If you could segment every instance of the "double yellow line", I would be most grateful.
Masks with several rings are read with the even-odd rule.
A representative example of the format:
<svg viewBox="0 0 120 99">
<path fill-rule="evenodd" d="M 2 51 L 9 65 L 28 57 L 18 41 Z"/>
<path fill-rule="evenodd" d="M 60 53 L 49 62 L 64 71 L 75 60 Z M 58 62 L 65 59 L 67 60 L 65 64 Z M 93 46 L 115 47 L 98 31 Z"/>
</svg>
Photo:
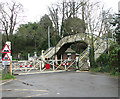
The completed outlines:
<svg viewBox="0 0 120 99">
<path fill-rule="evenodd" d="M 6 81 L 0 84 L 0 86 L 6 83 L 13 81 L 13 79 Z"/>
</svg>

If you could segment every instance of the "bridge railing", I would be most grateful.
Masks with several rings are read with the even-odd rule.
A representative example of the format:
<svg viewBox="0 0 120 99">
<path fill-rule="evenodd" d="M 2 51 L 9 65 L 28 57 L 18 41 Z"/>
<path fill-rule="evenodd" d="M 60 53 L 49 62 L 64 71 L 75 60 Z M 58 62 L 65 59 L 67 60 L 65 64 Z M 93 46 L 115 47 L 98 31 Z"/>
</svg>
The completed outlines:
<svg viewBox="0 0 120 99">
<path fill-rule="evenodd" d="M 51 51 L 53 47 L 51 47 L 47 49 L 44 53 L 45 56 L 49 51 Z"/>
</svg>

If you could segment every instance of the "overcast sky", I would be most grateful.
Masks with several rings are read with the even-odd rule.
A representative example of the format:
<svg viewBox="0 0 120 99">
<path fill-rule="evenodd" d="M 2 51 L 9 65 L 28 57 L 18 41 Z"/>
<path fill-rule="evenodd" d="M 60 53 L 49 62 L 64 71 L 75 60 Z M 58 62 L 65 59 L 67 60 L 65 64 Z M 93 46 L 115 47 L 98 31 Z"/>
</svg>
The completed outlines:
<svg viewBox="0 0 120 99">
<path fill-rule="evenodd" d="M 58 1 L 61 1 L 59 0 L 15 0 L 18 1 L 23 5 L 25 11 L 24 12 L 25 17 L 26 15 L 25 21 L 28 22 L 32 22 L 39 21 L 41 17 L 45 14 L 48 14 L 48 6 L 51 6 L 49 5 L 54 4 Z M 110 8 L 114 9 L 112 10 L 117 13 L 118 11 L 118 1 L 120 1 L 120 0 L 98 0 L 102 2 L 102 4 L 104 4 L 106 9 Z M 0 2 L 11 1 L 9 0 L 0 0 Z"/>
</svg>

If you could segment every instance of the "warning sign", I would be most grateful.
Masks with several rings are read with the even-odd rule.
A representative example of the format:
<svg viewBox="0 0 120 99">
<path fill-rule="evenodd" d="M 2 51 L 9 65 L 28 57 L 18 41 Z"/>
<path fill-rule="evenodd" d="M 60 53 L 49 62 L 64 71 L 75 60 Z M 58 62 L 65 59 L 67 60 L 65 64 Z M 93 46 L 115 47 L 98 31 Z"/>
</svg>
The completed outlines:
<svg viewBox="0 0 120 99">
<path fill-rule="evenodd" d="M 8 45 L 6 43 L 5 45 L 1 52 L 4 53 L 11 53 L 11 50 L 10 50 Z"/>
<path fill-rule="evenodd" d="M 3 61 L 10 61 L 10 58 L 7 53 L 6 53 L 2 60 Z"/>
</svg>

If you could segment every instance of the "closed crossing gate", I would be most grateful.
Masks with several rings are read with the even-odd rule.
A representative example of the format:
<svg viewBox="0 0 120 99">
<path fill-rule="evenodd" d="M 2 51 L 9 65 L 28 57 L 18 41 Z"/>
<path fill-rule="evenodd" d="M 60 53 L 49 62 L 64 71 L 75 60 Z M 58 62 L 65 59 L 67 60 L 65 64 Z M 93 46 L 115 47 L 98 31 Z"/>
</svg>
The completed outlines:
<svg viewBox="0 0 120 99">
<path fill-rule="evenodd" d="M 17 74 L 22 73 L 27 73 L 36 72 L 51 71 L 64 71 L 75 70 L 76 68 L 76 60 L 61 60 L 63 61 L 59 60 L 55 61 L 57 60 L 43 60 L 45 61 L 39 60 L 35 60 L 37 61 L 13 61 L 12 65 L 13 64 L 12 68 L 13 67 L 12 69 L 14 74 L 19 73 Z"/>
<path fill-rule="evenodd" d="M 81 70 L 85 69 L 83 70 L 88 70 L 89 67 L 88 66 L 87 59 L 88 61 L 88 47 L 79 57 L 79 61 L 76 61 L 76 59 L 71 60 L 73 59 L 58 60 L 44 60 L 40 59 L 29 61 L 13 61 L 13 70 L 14 74 L 17 73 L 24 73 L 39 72 L 43 72 L 48 71 L 46 72 L 53 71 L 69 71 L 78 69 Z"/>
</svg>

